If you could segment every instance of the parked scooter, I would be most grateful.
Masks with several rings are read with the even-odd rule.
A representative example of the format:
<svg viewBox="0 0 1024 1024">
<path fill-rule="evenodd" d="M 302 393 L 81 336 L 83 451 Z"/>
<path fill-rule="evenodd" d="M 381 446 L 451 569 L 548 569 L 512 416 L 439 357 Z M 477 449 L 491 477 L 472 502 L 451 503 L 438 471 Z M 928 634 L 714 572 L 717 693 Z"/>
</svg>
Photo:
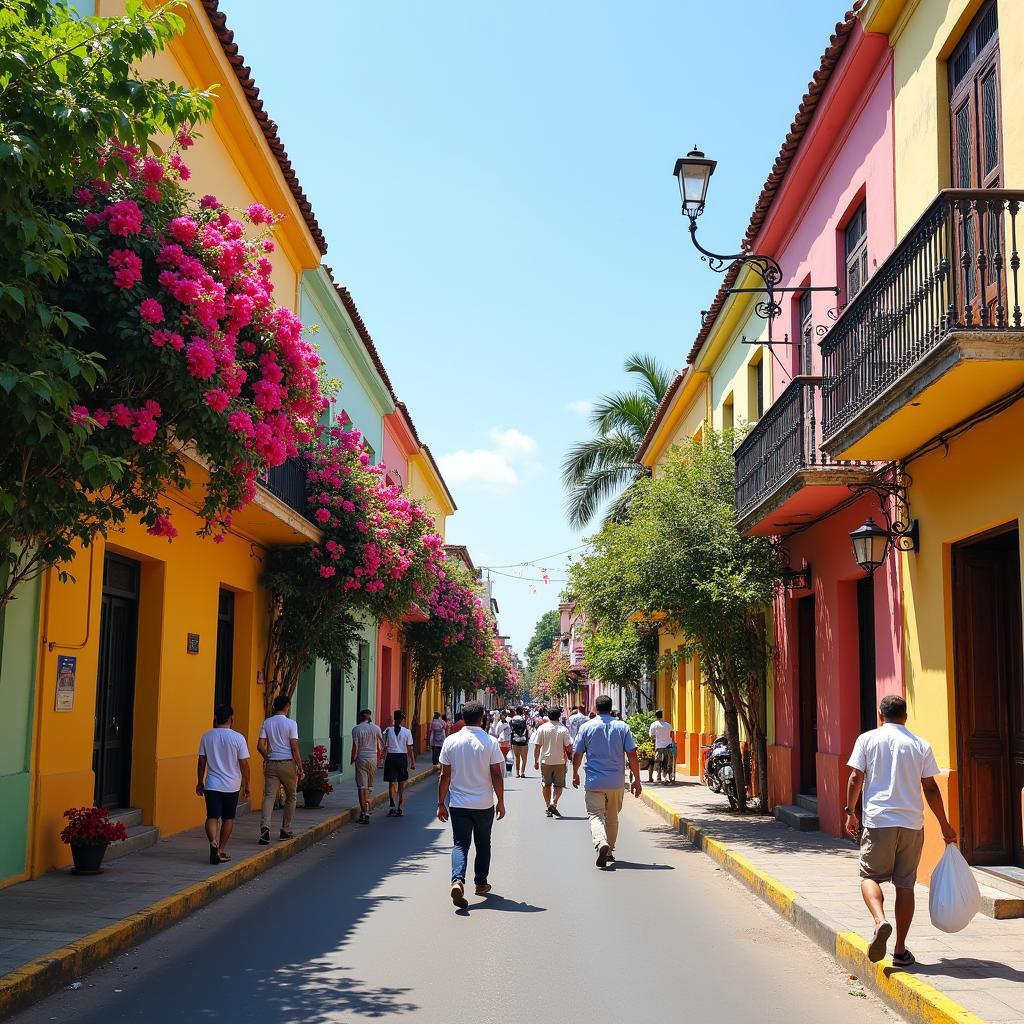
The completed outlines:
<svg viewBox="0 0 1024 1024">
<path fill-rule="evenodd" d="M 704 769 L 704 782 L 714 793 L 725 793 L 732 809 L 739 807 L 735 776 L 731 762 L 731 751 L 726 736 L 719 736 L 714 742 L 707 754 Z"/>
</svg>

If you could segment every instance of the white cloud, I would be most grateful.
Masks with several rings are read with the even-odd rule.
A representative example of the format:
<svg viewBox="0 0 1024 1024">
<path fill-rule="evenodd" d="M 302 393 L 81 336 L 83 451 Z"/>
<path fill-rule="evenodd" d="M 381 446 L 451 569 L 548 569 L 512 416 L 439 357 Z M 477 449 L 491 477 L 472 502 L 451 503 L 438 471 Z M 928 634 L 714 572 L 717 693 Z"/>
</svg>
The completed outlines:
<svg viewBox="0 0 1024 1024">
<path fill-rule="evenodd" d="M 567 411 L 579 416 L 586 416 L 593 410 L 593 402 L 589 400 L 581 400 L 569 401 L 565 407 Z"/>
<path fill-rule="evenodd" d="M 493 446 L 487 448 L 461 449 L 438 456 L 438 463 L 448 484 L 453 487 L 461 485 L 475 486 L 494 491 L 508 491 L 516 488 L 520 481 L 520 472 L 524 469 L 531 470 L 535 468 L 532 458 L 537 450 L 537 443 L 533 438 L 513 428 L 504 429 L 492 428 L 487 434 Z"/>
</svg>

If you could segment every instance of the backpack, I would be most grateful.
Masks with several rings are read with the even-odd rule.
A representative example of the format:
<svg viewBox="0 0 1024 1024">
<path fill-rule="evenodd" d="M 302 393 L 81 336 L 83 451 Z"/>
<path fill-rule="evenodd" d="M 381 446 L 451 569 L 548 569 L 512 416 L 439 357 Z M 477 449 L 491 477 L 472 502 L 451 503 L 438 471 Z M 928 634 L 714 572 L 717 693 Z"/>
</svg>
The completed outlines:
<svg viewBox="0 0 1024 1024">
<path fill-rule="evenodd" d="M 527 732 L 527 723 L 525 719 L 518 716 L 511 720 L 512 742 L 517 745 L 521 745 L 528 741 Z"/>
</svg>

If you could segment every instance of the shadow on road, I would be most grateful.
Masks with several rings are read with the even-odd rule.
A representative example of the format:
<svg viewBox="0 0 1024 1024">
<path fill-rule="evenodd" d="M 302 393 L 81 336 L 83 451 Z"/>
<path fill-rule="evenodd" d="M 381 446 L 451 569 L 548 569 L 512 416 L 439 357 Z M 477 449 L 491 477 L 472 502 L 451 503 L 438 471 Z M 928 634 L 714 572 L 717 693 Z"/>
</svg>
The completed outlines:
<svg viewBox="0 0 1024 1024">
<path fill-rule="evenodd" d="M 478 902 L 457 911 L 458 916 L 471 916 L 472 912 L 484 910 L 498 911 L 510 913 L 533 913 L 546 912 L 547 908 L 535 906 L 525 902 L 515 902 L 492 892 Z"/>
<path fill-rule="evenodd" d="M 676 870 L 673 866 L 665 864 L 655 863 L 645 863 L 633 862 L 622 860 L 617 860 L 608 866 L 613 870 L 648 870 L 667 871 Z"/>
</svg>

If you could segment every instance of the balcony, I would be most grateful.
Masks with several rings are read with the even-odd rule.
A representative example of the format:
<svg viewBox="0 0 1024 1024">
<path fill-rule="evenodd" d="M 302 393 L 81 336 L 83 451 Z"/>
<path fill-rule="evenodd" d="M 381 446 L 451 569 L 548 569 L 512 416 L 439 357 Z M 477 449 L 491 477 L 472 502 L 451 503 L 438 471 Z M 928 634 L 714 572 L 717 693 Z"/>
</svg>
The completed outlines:
<svg viewBox="0 0 1024 1024">
<path fill-rule="evenodd" d="M 814 520 L 850 496 L 849 485 L 867 481 L 875 468 L 869 463 L 831 461 L 821 450 L 820 421 L 822 378 L 814 376 L 799 376 L 792 381 L 744 440 L 735 453 L 736 475 L 736 515 L 738 528 L 745 534 L 766 535 L 785 534 Z"/>
<path fill-rule="evenodd" d="M 994 190 L 944 190 L 842 314 L 821 343 L 824 374 L 822 448 L 833 458 L 887 461 L 902 458 L 1024 384 L 1024 343 L 1019 290 L 1018 214 L 1024 191 Z"/>
<path fill-rule="evenodd" d="M 294 511 L 307 518 L 307 487 L 305 462 L 297 458 L 291 458 L 279 466 L 269 469 L 265 477 L 260 480 L 261 485 L 279 498 Z"/>
</svg>

